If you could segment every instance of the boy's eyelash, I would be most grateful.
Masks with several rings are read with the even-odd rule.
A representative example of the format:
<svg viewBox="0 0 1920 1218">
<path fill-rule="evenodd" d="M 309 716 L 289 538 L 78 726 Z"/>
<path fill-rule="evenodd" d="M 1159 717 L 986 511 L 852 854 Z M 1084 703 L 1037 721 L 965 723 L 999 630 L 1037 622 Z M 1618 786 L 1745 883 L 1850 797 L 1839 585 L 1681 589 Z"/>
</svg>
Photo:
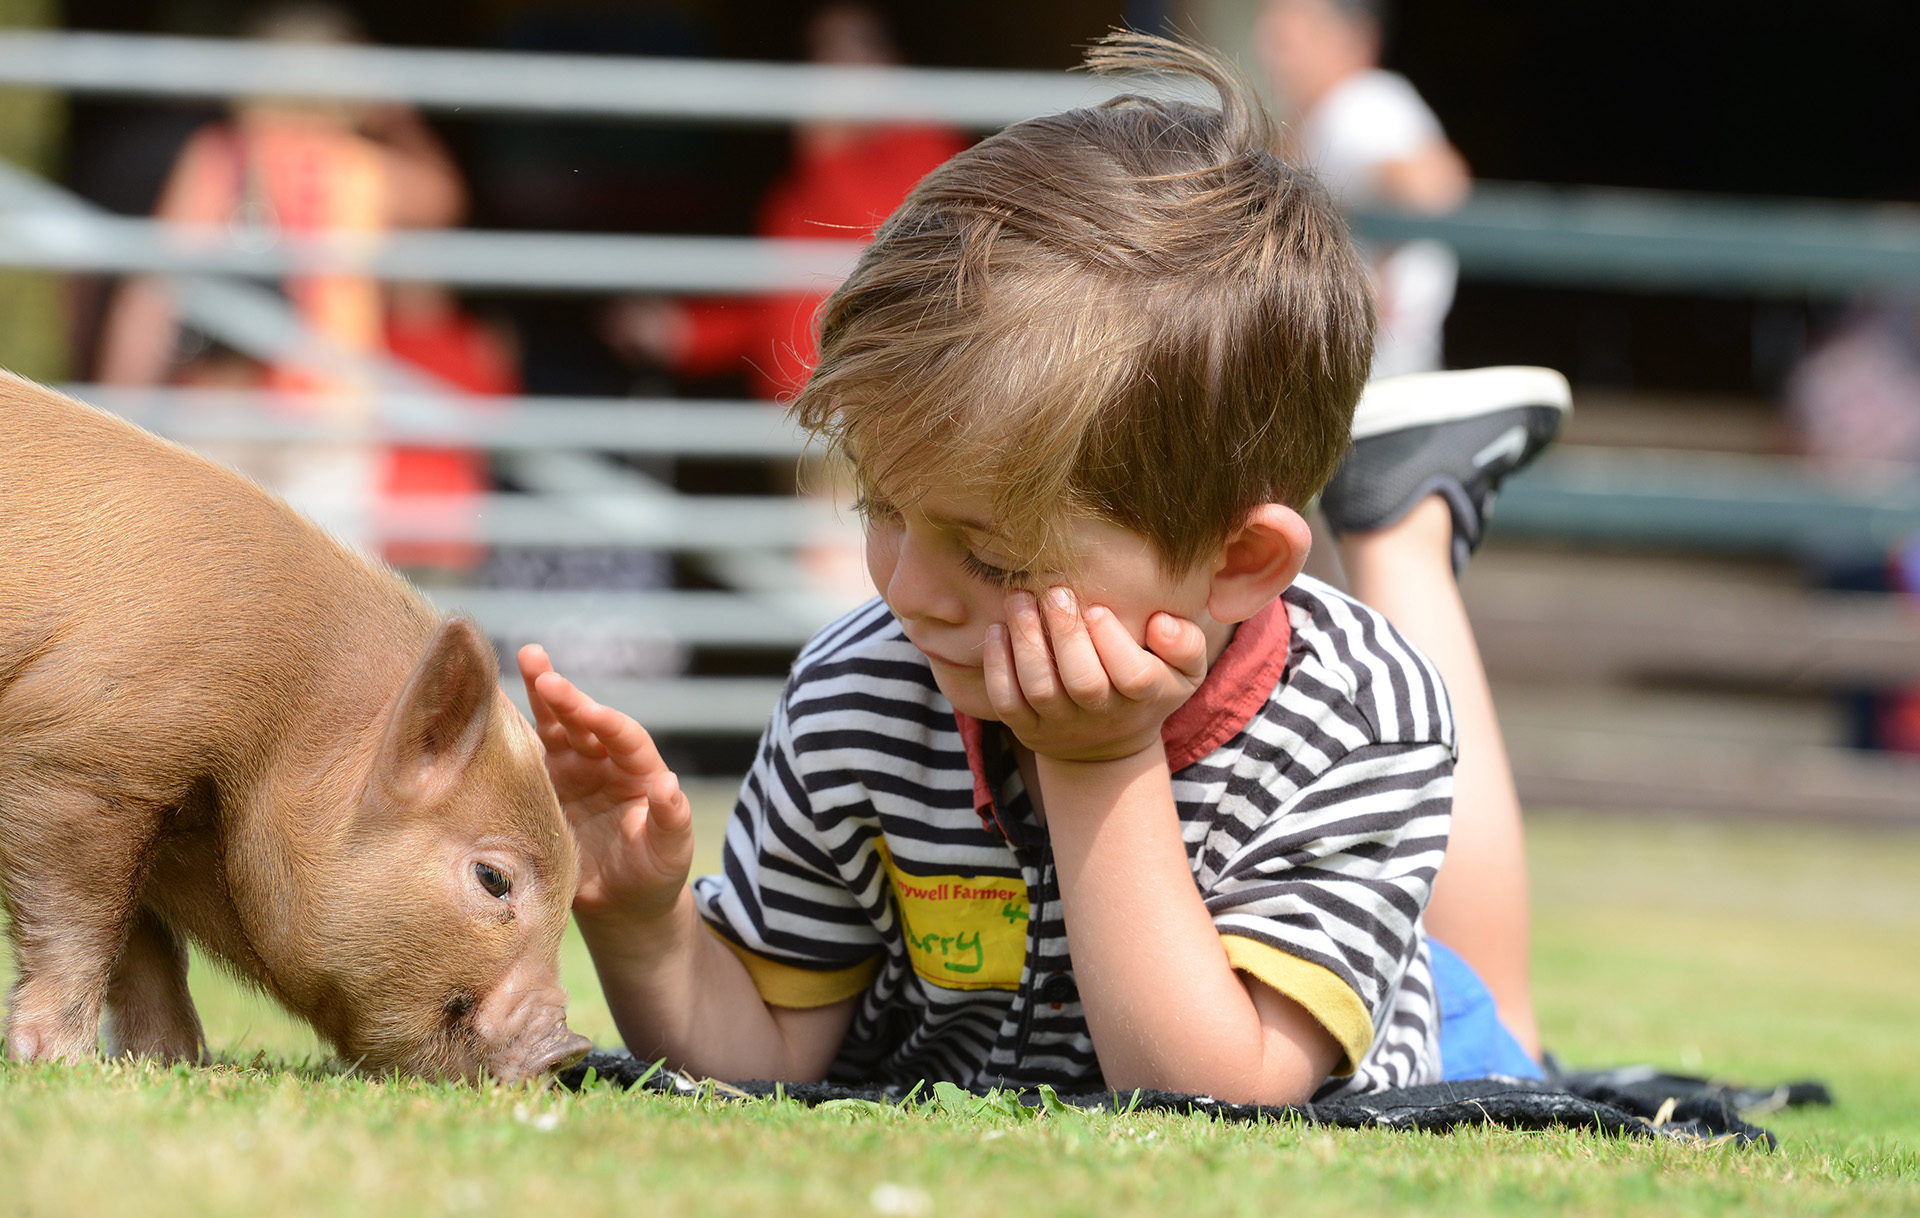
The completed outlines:
<svg viewBox="0 0 1920 1218">
<path fill-rule="evenodd" d="M 1024 583 L 1028 578 L 1026 573 L 997 567 L 982 561 L 968 550 L 962 554 L 960 561 L 963 568 L 970 576 L 992 585 L 1004 587 Z"/>
<path fill-rule="evenodd" d="M 995 566 L 980 559 L 969 550 L 963 550 L 960 559 L 961 567 L 969 576 L 996 587 L 1009 587 L 1026 583 L 1029 578 L 1028 573 Z M 866 521 L 885 521 L 898 516 L 898 509 L 886 502 L 862 495 L 854 503 L 854 511 Z"/>
</svg>

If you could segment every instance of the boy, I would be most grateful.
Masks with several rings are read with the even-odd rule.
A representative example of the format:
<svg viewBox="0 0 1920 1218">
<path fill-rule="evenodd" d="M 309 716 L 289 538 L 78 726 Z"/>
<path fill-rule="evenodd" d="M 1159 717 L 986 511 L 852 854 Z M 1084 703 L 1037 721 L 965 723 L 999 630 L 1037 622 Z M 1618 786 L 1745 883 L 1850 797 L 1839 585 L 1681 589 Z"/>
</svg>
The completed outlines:
<svg viewBox="0 0 1920 1218">
<path fill-rule="evenodd" d="M 693 844 L 686 800 L 638 724 L 583 697 L 530 648 L 520 657 L 555 783 L 579 836 L 582 871 L 575 909 L 621 1031 L 634 1052 L 710 1077 L 1158 1088 L 1269 1103 L 1428 1081 L 1443 1073 L 1434 959 L 1420 922 L 1447 839 L 1455 722 L 1437 672 L 1374 612 L 1299 574 L 1311 540 L 1301 513 L 1344 457 L 1373 337 L 1364 273 L 1322 192 L 1271 155 L 1267 118 L 1209 57 L 1177 44 L 1129 34 L 1094 52 L 1092 67 L 1188 71 L 1218 89 L 1222 109 L 1140 100 L 1017 124 L 929 174 L 823 311 L 820 362 L 794 410 L 849 456 L 864 493 L 869 567 L 882 596 L 823 630 L 799 657 L 729 827 L 723 874 L 686 884 Z M 1464 413 L 1467 426 L 1519 427 L 1519 441 L 1468 447 L 1463 468 L 1422 472 L 1402 505 L 1338 495 L 1362 572 L 1369 540 L 1425 546 L 1450 590 L 1453 534 L 1471 545 L 1491 486 L 1543 444 L 1557 409 Z M 1401 479 L 1411 431 L 1397 427 L 1362 482 Z M 1457 417 L 1442 443 L 1410 446 L 1452 460 Z"/>
</svg>

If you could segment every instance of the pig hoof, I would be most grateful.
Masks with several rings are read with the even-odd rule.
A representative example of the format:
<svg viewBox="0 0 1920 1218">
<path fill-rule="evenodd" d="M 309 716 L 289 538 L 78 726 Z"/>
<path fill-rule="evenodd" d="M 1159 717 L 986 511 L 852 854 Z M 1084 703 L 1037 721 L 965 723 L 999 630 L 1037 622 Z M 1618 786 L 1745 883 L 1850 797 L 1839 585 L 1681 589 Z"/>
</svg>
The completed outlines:
<svg viewBox="0 0 1920 1218">
<path fill-rule="evenodd" d="M 80 1060 L 94 1056 L 94 1044 L 70 1035 L 64 1036 L 55 1031 L 27 1025 L 16 1025 L 8 1029 L 5 1042 L 8 1054 L 15 1060 L 30 1062 L 42 1062 L 60 1060 Z"/>
<path fill-rule="evenodd" d="M 171 1042 L 156 1042 L 143 1044 L 131 1044 L 114 1046 L 112 1056 L 125 1059 L 154 1061 L 164 1065 L 184 1064 L 197 1065 L 205 1064 L 207 1057 L 203 1044 L 197 1043 Z"/>
</svg>

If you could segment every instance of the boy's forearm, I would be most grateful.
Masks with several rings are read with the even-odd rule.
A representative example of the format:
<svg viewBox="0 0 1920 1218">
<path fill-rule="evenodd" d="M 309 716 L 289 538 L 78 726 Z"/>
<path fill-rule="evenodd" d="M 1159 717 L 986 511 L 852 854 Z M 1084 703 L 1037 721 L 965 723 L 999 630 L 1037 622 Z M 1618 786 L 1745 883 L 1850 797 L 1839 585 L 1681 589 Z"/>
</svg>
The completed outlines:
<svg viewBox="0 0 1920 1218">
<path fill-rule="evenodd" d="M 1331 1068 L 1268 1027 L 1248 987 L 1230 965 L 1216 929 L 1195 885 L 1174 802 L 1164 749 L 1157 746 L 1126 760 L 1090 763 L 1037 759 L 1080 997 L 1107 1084 L 1116 1088 L 1151 1087 L 1205 1094 L 1241 1102 L 1288 1103 L 1306 1100 Z"/>
<path fill-rule="evenodd" d="M 665 1058 L 669 1066 L 698 1076 L 731 1080 L 761 1078 L 803 1081 L 823 1077 L 833 1046 L 820 1044 L 819 1021 L 808 1012 L 789 1012 L 767 1006 L 742 962 L 706 928 L 695 907 L 691 889 L 686 887 L 666 917 L 649 922 L 613 917 L 577 917 L 615 1022 L 629 1050 L 643 1059 Z"/>
</svg>

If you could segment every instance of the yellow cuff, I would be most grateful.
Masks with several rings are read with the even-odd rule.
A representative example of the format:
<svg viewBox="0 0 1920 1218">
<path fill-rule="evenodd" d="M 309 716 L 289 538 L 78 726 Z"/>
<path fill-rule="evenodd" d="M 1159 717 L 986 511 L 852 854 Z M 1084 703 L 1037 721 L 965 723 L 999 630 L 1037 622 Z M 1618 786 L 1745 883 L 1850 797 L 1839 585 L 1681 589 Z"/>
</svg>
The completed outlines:
<svg viewBox="0 0 1920 1218">
<path fill-rule="evenodd" d="M 1352 1075 L 1374 1041 L 1372 1018 L 1357 993 L 1337 975 L 1324 967 L 1296 958 L 1266 944 L 1236 935 L 1225 935 L 1221 938 L 1231 966 L 1260 980 L 1306 1009 L 1335 1039 L 1343 1051 L 1344 1059 L 1334 1076 Z"/>
<path fill-rule="evenodd" d="M 826 971 L 803 968 L 775 961 L 736 944 L 707 923 L 707 930 L 733 951 L 743 963 L 762 998 L 771 1005 L 792 1008 L 813 1008 L 827 1006 L 860 994 L 870 985 L 880 969 L 881 959 L 877 956 L 850 968 Z"/>
</svg>

